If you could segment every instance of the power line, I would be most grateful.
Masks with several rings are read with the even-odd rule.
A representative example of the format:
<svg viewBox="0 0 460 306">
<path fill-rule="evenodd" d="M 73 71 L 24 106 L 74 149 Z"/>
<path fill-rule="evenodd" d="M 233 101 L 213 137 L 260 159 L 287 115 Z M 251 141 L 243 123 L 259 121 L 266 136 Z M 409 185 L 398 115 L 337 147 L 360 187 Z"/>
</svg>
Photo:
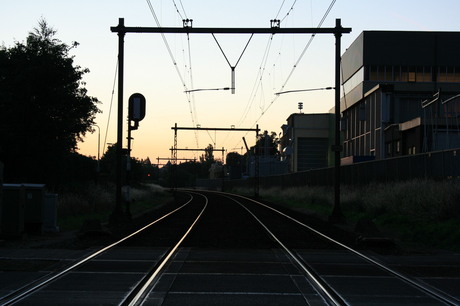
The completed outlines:
<svg viewBox="0 0 460 306">
<path fill-rule="evenodd" d="M 106 130 L 104 138 L 103 153 L 104 155 L 106 145 L 107 143 L 107 137 L 110 123 L 111 111 L 112 111 L 113 99 L 115 91 L 114 91 L 117 78 L 118 66 L 118 58 L 117 60 L 115 70 L 115 74 L 113 83 L 112 92 L 109 110 L 108 119 L 106 127 Z"/>
<path fill-rule="evenodd" d="M 295 64 L 293 66 L 289 74 L 281 88 L 280 92 L 284 90 L 285 87 L 289 81 L 298 65 L 307 51 L 316 35 L 312 34 L 310 38 L 299 57 Z M 320 28 L 327 17 L 332 8 L 336 1 L 337 0 L 333 0 L 316 28 Z M 256 121 L 253 125 L 254 126 L 260 119 L 265 113 L 273 104 L 277 99 L 280 96 L 276 96 L 271 102 L 265 110 L 263 110 L 261 115 Z"/>
<path fill-rule="evenodd" d="M 294 0 L 294 1 L 290 8 L 286 14 L 281 20 L 280 22 L 283 22 L 290 14 L 293 11 L 294 7 L 295 3 L 296 5 L 297 0 Z"/>
<path fill-rule="evenodd" d="M 245 108 L 242 116 L 238 122 L 237 125 L 238 126 L 242 124 L 246 118 L 252 106 L 253 102 L 254 101 L 259 88 L 261 85 L 266 68 L 266 65 L 268 60 L 268 56 L 271 49 L 271 47 L 273 40 L 273 35 L 274 34 L 270 35 L 270 36 L 266 46 L 264 54 L 254 83 L 253 88 L 250 95 L 249 100 Z"/>
<path fill-rule="evenodd" d="M 187 20 L 188 18 L 183 5 L 182 0 L 179 0 L 180 3 L 183 11 L 186 18 Z"/>
<path fill-rule="evenodd" d="M 194 88 L 194 80 L 193 82 L 192 64 L 191 47 L 190 40 L 190 36 L 187 32 L 187 40 L 189 63 L 189 68 L 190 84 L 191 88 Z M 191 103 L 192 109 L 194 116 L 194 123 L 199 123 L 196 109 L 195 96 L 193 93 L 191 95 L 187 95 L 189 100 Z M 195 138 L 196 146 L 199 147 L 198 134 L 195 130 Z"/>
<path fill-rule="evenodd" d="M 242 52 L 235 65 L 232 66 L 226 55 L 218 41 L 213 32 L 212 35 L 222 53 L 228 64 L 231 69 L 231 86 L 232 94 L 236 93 L 235 92 L 235 69 L 237 66 L 242 57 L 246 50 L 254 34 L 255 33 L 252 33 Z"/>
<path fill-rule="evenodd" d="M 271 34 L 267 42 L 267 43 L 262 60 L 260 64 L 252 90 L 242 115 L 235 126 L 241 126 L 248 114 L 251 108 L 256 97 L 258 91 L 261 86 L 268 58 L 273 40 L 274 34 Z M 223 141 L 225 144 L 225 142 L 230 134 L 231 133 L 227 133 Z"/>
<path fill-rule="evenodd" d="M 172 52 L 168 42 L 164 33 L 162 31 L 161 34 L 164 43 L 167 49 L 169 55 L 171 59 L 177 74 L 183 87 L 185 92 L 189 91 L 182 75 L 179 70 L 178 65 Z M 189 106 L 189 111 L 191 116 L 191 120 L 193 125 L 196 126 L 195 117 L 193 112 L 193 108 L 191 98 L 190 100 L 190 95 L 186 95 L 188 104 Z M 150 0 L 146 0 L 152 15 L 158 27 L 161 28 L 161 26 Z M 198 142 L 197 135 L 195 135 L 197 143 L 198 145 Z"/>
<path fill-rule="evenodd" d="M 250 110 L 258 92 L 259 88 L 263 88 L 262 82 L 265 71 L 269 53 L 273 39 L 273 33 L 269 39 L 266 49 L 263 56 L 261 65 L 259 67 L 259 71 L 250 96 L 249 101 L 246 106 L 242 116 L 236 125 L 239 126 L 245 120 Z M 294 8 L 294 6 L 298 0 L 294 0 L 293 4 L 286 15 L 282 19 L 282 21 L 286 19 Z M 281 5 L 275 18 L 277 19 L 284 5 L 285 0 L 283 0 Z"/>
<path fill-rule="evenodd" d="M 291 70 L 288 76 L 283 84 L 278 92 L 282 92 L 289 81 L 298 65 L 303 57 L 310 46 L 313 40 L 316 35 L 312 34 L 310 38 L 299 57 L 291 69 Z M 279 95 L 276 95 L 269 104 L 264 110 L 262 110 L 260 115 L 251 126 L 251 128 L 254 127 L 276 101 L 279 97 Z M 320 28 L 322 25 L 335 4 L 336 0 L 333 0 L 326 11 L 318 25 L 317 28 Z M 239 145 L 241 143 L 241 139 L 236 146 L 235 147 Z M 293 4 L 292 7 L 295 3 L 295 0 Z M 284 0 L 283 3 L 284 5 Z"/>
<path fill-rule="evenodd" d="M 278 17 L 284 5 L 285 1 L 286 0 L 283 0 L 283 1 L 279 9 L 275 18 L 276 19 L 278 19 Z"/>
<path fill-rule="evenodd" d="M 181 4 L 182 8 L 184 12 L 185 18 L 183 17 L 178 8 L 175 1 L 173 0 L 172 1 L 174 6 L 176 10 L 176 11 L 179 15 L 182 20 L 187 19 L 188 19 L 182 4 L 182 1 Z"/>
</svg>

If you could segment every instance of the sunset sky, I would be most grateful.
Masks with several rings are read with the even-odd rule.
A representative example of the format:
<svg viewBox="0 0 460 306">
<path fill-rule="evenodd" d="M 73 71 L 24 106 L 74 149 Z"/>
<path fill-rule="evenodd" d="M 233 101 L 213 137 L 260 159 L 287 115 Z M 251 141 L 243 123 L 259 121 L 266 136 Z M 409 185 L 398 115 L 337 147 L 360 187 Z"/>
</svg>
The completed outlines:
<svg viewBox="0 0 460 306">
<path fill-rule="evenodd" d="M 326 113 L 334 106 L 334 91 L 318 91 L 294 93 L 276 96 L 276 92 L 289 90 L 318 88 L 334 86 L 334 35 L 316 35 L 309 47 L 305 49 L 312 35 L 254 35 L 235 70 L 236 82 L 236 94 L 226 91 L 200 91 L 187 95 L 184 90 L 231 87 L 231 68 L 211 34 L 165 34 L 166 44 L 160 34 L 127 34 L 125 38 L 125 115 L 128 97 L 135 92 L 142 93 L 147 98 L 146 115 L 138 130 L 133 132 L 132 156 L 156 162 L 156 157 L 169 157 L 174 134 L 171 128 L 176 124 L 181 127 L 190 127 L 198 124 L 202 127 L 223 128 L 254 128 L 257 123 L 260 129 L 281 133 L 280 127 L 292 113 L 298 112 L 298 102 L 304 102 L 304 113 Z M 460 31 L 460 2 L 455 0 L 423 1 L 377 1 L 339 0 L 335 2 L 326 0 L 236 0 L 230 1 L 208 0 L 83 0 L 77 1 L 26 0 L 22 1 L 2 1 L 0 12 L 0 43 L 9 48 L 17 41 L 24 41 L 30 31 L 37 26 L 39 18 L 44 18 L 57 32 L 57 38 L 68 44 L 76 40 L 80 45 L 70 53 L 75 56 L 75 64 L 91 70 L 84 78 L 89 95 L 96 97 L 102 102 L 99 107 L 102 111 L 95 120 L 100 128 L 101 156 L 108 143 L 116 143 L 117 87 L 115 83 L 119 37 L 109 29 L 118 24 L 118 18 L 125 18 L 125 26 L 143 26 L 156 27 L 155 14 L 161 26 L 182 27 L 182 19 L 193 19 L 193 27 L 270 27 L 270 19 L 282 19 L 281 27 L 317 27 L 332 3 L 332 7 L 321 27 L 334 27 L 336 18 L 341 18 L 343 26 L 352 28 L 352 32 L 342 36 L 342 53 L 363 30 L 452 31 Z M 243 135 L 248 141 L 248 146 L 255 143 L 255 133 L 235 132 L 178 131 L 178 148 L 204 148 L 211 143 L 218 149 L 241 152 Z M 215 34 L 230 64 L 235 65 L 251 35 Z M 97 156 L 97 128 L 95 133 L 86 135 L 84 142 L 78 145 L 80 154 Z M 178 152 L 178 158 L 191 158 L 200 156 L 203 152 Z"/>
</svg>

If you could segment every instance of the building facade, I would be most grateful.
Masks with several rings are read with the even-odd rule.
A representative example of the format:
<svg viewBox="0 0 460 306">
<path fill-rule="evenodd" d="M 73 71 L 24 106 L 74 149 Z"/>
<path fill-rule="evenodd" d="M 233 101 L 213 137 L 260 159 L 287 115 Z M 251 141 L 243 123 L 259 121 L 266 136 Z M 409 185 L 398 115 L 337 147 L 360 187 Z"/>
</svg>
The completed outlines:
<svg viewBox="0 0 460 306">
<path fill-rule="evenodd" d="M 341 103 L 342 119 L 341 130 L 343 142 L 343 157 L 371 157 L 377 159 L 460 147 L 460 61 L 460 32 L 405 32 L 383 31 L 364 31 L 342 55 L 342 92 Z"/>
<path fill-rule="evenodd" d="M 290 115 L 287 119 L 287 124 L 282 126 L 283 134 L 280 140 L 280 151 L 282 155 L 282 159 L 288 163 L 290 172 L 306 171 L 311 169 L 324 168 L 332 165 L 333 161 L 333 153 L 330 148 L 334 141 L 334 122 L 335 115 L 331 114 L 310 114 L 296 113 Z"/>
</svg>

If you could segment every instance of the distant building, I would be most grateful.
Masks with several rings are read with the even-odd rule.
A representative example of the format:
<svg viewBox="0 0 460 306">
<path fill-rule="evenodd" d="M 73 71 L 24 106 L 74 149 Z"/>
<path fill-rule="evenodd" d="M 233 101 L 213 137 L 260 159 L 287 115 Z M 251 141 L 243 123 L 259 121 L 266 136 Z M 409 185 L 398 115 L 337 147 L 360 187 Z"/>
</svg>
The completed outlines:
<svg viewBox="0 0 460 306">
<path fill-rule="evenodd" d="M 330 148 L 334 141 L 334 120 L 335 116 L 332 114 L 310 114 L 296 113 L 290 115 L 287 119 L 287 124 L 282 126 L 283 133 L 280 143 L 280 151 L 282 155 L 282 159 L 286 161 L 289 165 L 290 172 L 296 172 L 319 168 L 324 168 L 332 165 L 333 161 L 333 153 Z"/>
<path fill-rule="evenodd" d="M 385 31 L 364 31 L 342 55 L 342 75 L 343 81 L 341 103 L 342 119 L 341 130 L 343 142 L 343 157 L 372 157 L 377 159 L 460 147 L 460 55 L 460 32 L 407 32 Z"/>
</svg>

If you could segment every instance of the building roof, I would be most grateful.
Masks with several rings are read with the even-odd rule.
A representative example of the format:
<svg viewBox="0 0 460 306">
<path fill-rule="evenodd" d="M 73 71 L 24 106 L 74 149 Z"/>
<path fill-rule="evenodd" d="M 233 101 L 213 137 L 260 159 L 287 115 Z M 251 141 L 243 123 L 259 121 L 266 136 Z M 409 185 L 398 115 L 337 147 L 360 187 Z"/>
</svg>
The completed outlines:
<svg viewBox="0 0 460 306">
<path fill-rule="evenodd" d="M 458 54 L 460 50 L 460 32 L 439 32 L 417 31 L 363 31 L 344 53 L 342 57 L 343 79 L 347 80 L 364 65 L 379 65 L 430 66 L 460 66 L 460 58 Z"/>
</svg>

